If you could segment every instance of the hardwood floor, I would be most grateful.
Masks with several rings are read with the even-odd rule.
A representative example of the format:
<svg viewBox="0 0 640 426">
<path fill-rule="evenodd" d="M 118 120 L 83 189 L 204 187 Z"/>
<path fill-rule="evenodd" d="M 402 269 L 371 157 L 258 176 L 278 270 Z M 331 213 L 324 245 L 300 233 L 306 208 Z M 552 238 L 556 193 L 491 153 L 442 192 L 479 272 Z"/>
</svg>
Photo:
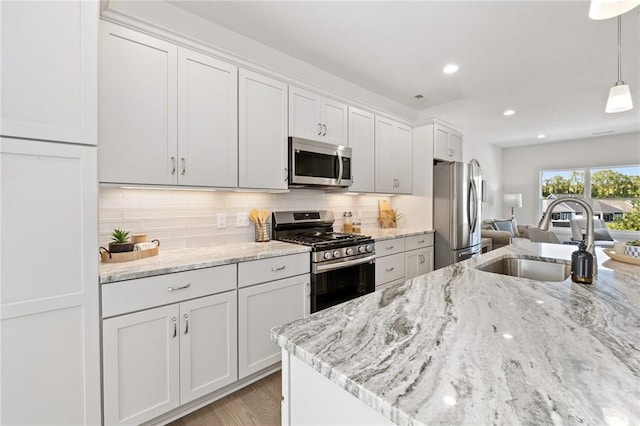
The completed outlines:
<svg viewBox="0 0 640 426">
<path fill-rule="evenodd" d="M 281 424 L 281 370 L 236 392 L 210 404 L 182 418 L 170 423 L 169 426 L 206 426 L 229 425 L 248 426 L 252 425 L 261 426 L 275 426 Z"/>
</svg>

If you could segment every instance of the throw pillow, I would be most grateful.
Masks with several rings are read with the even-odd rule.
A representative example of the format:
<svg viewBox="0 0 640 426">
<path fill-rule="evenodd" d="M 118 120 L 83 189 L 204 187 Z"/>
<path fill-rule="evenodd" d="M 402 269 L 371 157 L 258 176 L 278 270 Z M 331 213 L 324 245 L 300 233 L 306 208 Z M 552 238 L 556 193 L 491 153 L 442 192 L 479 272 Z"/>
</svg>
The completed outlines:
<svg viewBox="0 0 640 426">
<path fill-rule="evenodd" d="M 510 232 L 510 233 L 513 238 L 515 235 L 513 225 L 511 221 L 512 220 L 497 220 L 493 223 L 497 230 L 506 231 Z"/>
<path fill-rule="evenodd" d="M 609 232 L 606 228 L 597 228 L 599 229 L 594 229 L 594 240 L 609 241 L 614 241 Z"/>
</svg>

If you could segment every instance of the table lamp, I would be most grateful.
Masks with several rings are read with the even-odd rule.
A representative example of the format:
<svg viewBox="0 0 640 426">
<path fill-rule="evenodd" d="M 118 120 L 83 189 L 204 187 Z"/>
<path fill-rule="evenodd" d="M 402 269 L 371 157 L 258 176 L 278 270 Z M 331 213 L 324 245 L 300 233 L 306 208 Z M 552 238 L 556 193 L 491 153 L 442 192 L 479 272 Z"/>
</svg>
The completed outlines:
<svg viewBox="0 0 640 426">
<path fill-rule="evenodd" d="M 504 207 L 511 208 L 511 219 L 515 219 L 514 210 L 516 208 L 522 208 L 522 193 L 510 193 L 508 194 L 503 194 L 503 201 Z"/>
</svg>

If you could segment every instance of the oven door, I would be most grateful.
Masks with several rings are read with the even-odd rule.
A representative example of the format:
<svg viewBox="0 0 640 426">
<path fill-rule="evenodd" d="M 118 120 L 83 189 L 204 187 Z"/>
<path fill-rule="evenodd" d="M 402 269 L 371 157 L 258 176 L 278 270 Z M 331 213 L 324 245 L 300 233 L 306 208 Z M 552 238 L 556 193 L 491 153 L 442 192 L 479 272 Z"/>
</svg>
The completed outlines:
<svg viewBox="0 0 640 426">
<path fill-rule="evenodd" d="M 334 264 L 324 265 L 314 265 L 311 276 L 311 313 L 316 312 L 372 292 L 375 290 L 375 255 L 362 258 Z"/>
<path fill-rule="evenodd" d="M 352 184 L 351 171 L 351 148 L 297 138 L 289 138 L 289 187 L 303 186 L 348 187 Z"/>
</svg>

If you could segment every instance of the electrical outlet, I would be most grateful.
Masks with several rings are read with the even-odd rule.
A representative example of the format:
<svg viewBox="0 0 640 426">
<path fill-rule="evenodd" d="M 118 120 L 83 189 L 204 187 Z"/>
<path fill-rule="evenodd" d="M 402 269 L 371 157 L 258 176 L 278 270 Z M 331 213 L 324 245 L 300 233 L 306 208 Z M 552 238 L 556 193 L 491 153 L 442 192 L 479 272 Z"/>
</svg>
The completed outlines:
<svg viewBox="0 0 640 426">
<path fill-rule="evenodd" d="M 226 213 L 219 213 L 216 215 L 217 221 L 217 228 L 225 228 L 227 223 L 227 217 Z"/>
<path fill-rule="evenodd" d="M 249 227 L 249 218 L 247 213 L 237 213 L 236 220 L 236 227 Z"/>
</svg>

